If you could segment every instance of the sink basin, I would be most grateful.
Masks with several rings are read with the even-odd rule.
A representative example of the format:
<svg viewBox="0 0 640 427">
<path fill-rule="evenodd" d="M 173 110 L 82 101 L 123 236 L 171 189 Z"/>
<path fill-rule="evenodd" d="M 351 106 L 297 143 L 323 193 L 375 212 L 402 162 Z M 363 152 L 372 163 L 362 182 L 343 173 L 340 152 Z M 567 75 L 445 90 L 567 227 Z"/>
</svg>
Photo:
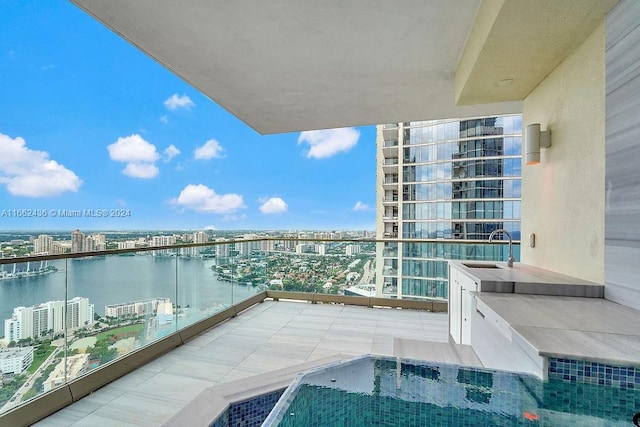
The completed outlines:
<svg viewBox="0 0 640 427">
<path fill-rule="evenodd" d="M 469 268 L 476 268 L 493 269 L 497 269 L 502 268 L 495 264 L 475 263 L 463 263 L 463 265 Z"/>
</svg>

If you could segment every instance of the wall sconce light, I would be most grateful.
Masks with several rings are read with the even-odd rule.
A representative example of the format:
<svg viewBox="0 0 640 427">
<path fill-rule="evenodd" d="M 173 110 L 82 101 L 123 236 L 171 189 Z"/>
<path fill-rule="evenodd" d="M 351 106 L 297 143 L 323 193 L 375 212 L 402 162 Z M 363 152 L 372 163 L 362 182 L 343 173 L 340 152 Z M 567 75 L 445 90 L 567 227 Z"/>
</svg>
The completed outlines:
<svg viewBox="0 0 640 427">
<path fill-rule="evenodd" d="M 551 130 L 544 131 L 540 131 L 540 123 L 527 125 L 525 135 L 525 161 L 527 165 L 540 164 L 540 148 L 549 148 L 551 145 Z"/>
</svg>

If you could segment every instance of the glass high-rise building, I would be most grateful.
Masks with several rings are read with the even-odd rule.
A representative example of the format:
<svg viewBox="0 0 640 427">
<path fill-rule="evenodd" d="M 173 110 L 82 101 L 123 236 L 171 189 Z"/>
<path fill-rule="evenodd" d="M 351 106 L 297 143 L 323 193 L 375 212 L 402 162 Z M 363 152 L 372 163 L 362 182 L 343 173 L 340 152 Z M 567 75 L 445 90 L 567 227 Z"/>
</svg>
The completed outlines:
<svg viewBox="0 0 640 427">
<path fill-rule="evenodd" d="M 500 116 L 424 121 L 379 125 L 377 129 L 377 238 L 391 240 L 377 245 L 377 292 L 379 296 L 402 298 L 448 298 L 448 259 L 495 260 L 506 260 L 507 245 L 488 244 L 489 233 L 497 229 L 506 229 L 514 238 L 514 256 L 519 260 L 521 188 L 521 165 L 522 127 L 520 114 Z"/>
</svg>

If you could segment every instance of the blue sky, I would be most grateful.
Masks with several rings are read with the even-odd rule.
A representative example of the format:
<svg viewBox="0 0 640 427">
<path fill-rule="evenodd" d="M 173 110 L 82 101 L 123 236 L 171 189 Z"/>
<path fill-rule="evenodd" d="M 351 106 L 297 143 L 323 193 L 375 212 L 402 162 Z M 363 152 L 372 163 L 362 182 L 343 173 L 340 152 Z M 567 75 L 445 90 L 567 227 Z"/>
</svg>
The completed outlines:
<svg viewBox="0 0 640 427">
<path fill-rule="evenodd" d="M 59 229 L 201 229 L 207 227 L 221 229 L 375 229 L 375 130 L 374 126 L 262 136 L 67 1 L 20 1 L 0 0 L 0 197 L 0 230 Z M 99 218 L 92 217 L 60 218 L 60 210 L 86 210 L 128 210 L 131 216 Z"/>
</svg>

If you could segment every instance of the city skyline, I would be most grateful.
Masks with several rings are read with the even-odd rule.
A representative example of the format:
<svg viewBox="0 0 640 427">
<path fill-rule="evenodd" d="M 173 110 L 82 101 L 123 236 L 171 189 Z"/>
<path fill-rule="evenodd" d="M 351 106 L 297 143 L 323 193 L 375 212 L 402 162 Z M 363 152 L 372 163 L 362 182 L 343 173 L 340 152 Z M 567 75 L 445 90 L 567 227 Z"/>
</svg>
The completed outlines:
<svg viewBox="0 0 640 427">
<path fill-rule="evenodd" d="M 6 30 L 0 43 L 0 87 L 5 95 L 0 103 L 0 230 L 61 230 L 218 229 L 222 230 L 375 229 L 375 127 L 369 126 L 262 136 L 212 101 L 68 2 L 41 3 L 29 1 L 4 6 L 1 21 Z M 76 211 L 81 214 L 68 216 L 59 213 Z M 89 48 L 99 43 L 101 50 Z"/>
</svg>

